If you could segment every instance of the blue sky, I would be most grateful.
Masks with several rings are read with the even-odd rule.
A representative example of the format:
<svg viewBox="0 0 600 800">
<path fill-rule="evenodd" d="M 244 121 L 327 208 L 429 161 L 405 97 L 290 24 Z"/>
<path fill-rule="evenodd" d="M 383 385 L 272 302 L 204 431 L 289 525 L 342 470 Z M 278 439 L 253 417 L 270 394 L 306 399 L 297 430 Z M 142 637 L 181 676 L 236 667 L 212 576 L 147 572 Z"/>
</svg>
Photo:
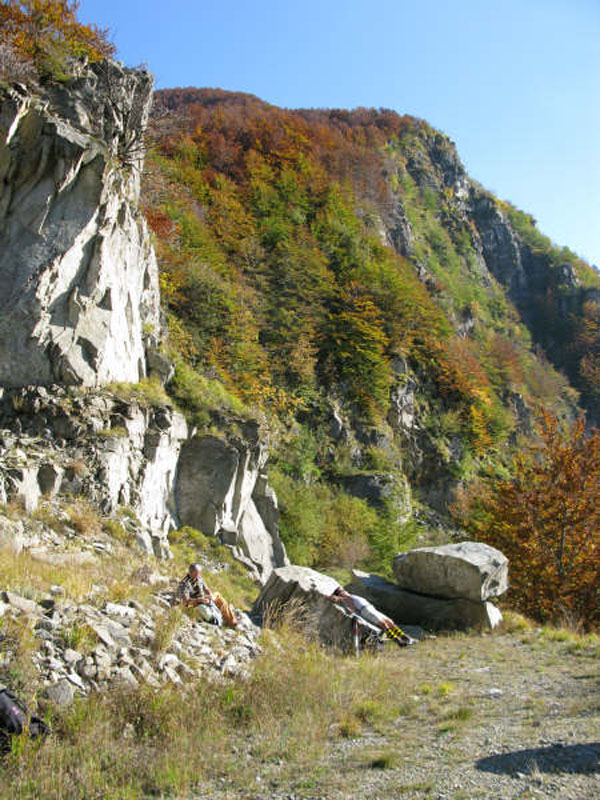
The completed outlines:
<svg viewBox="0 0 600 800">
<path fill-rule="evenodd" d="M 252 93 L 281 107 L 384 107 L 421 117 L 451 136 L 470 175 L 499 196 L 535 216 L 540 229 L 560 245 L 565 245 L 600 267 L 600 0 L 170 0 L 81 0 L 79 19 L 110 28 L 121 59 L 131 66 L 145 61 L 155 74 L 158 87 L 205 86 Z"/>
</svg>

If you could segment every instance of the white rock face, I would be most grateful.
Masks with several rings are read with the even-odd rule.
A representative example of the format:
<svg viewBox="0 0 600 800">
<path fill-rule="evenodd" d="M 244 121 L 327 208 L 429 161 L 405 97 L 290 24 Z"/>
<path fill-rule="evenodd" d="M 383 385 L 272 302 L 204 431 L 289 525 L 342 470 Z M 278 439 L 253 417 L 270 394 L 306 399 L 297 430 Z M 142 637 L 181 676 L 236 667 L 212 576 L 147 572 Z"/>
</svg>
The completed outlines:
<svg viewBox="0 0 600 800">
<path fill-rule="evenodd" d="M 159 329 L 159 298 L 157 265 L 146 227 L 137 207 L 141 161 L 141 141 L 151 101 L 152 79 L 147 73 L 124 69 L 109 61 L 90 67 L 80 78 L 37 97 L 11 89 L 0 90 L 0 244 L 0 383 L 5 386 L 55 383 L 101 385 L 115 380 L 136 382 L 147 374 L 143 333 Z"/>
<path fill-rule="evenodd" d="M 22 87 L 0 88 L 0 412 L 0 482 L 0 503 L 17 496 L 33 512 L 42 497 L 53 497 L 58 493 L 88 497 L 108 516 L 124 506 L 134 512 L 129 526 L 143 550 L 161 557 L 169 556 L 168 530 L 182 522 L 212 535 L 229 532 L 235 554 L 264 581 L 273 567 L 288 563 L 278 532 L 276 498 L 263 480 L 254 491 L 268 452 L 253 423 L 241 423 L 247 430 L 239 440 L 207 436 L 189 441 L 186 421 L 169 407 L 127 402 L 91 389 L 114 382 L 137 383 L 151 370 L 166 382 L 174 367 L 155 349 L 160 337 L 158 268 L 147 230 L 138 208 L 144 132 L 150 108 L 153 80 L 148 73 L 103 62 L 84 68 L 68 83 L 49 86 L 35 95 Z"/>
<path fill-rule="evenodd" d="M 265 463 L 267 455 L 266 448 L 251 430 L 248 440 L 226 439 L 208 435 L 195 437 L 184 444 L 179 461 L 175 492 L 177 517 L 181 523 L 197 528 L 207 535 L 219 535 L 224 542 L 232 547 L 235 555 L 254 570 L 257 578 L 264 583 L 273 569 L 289 564 L 284 546 L 279 537 L 277 521 L 277 503 L 275 495 L 260 471 Z"/>
<path fill-rule="evenodd" d="M 128 435 L 115 437 L 106 442 L 106 447 L 96 452 L 100 468 L 97 473 L 104 481 L 104 507 L 106 511 L 113 512 L 121 505 L 131 506 L 135 511 L 143 529 L 137 532 L 137 540 L 143 549 L 160 557 L 168 557 L 168 538 L 169 529 L 176 526 L 172 496 L 180 450 L 188 432 L 187 424 L 181 414 L 165 407 L 152 410 L 129 406 L 127 417 L 123 419 L 123 426 Z"/>
</svg>

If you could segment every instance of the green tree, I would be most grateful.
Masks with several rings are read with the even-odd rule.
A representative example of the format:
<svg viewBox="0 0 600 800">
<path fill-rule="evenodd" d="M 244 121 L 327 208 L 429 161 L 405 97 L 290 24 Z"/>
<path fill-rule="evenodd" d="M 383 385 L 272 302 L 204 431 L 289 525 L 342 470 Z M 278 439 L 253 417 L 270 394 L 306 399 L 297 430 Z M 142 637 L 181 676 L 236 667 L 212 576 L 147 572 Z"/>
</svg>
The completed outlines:
<svg viewBox="0 0 600 800">
<path fill-rule="evenodd" d="M 356 403 L 360 410 L 369 417 L 386 410 L 392 374 L 385 353 L 389 341 L 384 331 L 379 310 L 361 287 L 354 283 L 347 289 L 340 289 L 338 296 L 333 299 L 323 327 L 319 354 L 320 368 L 327 382 L 336 383 L 345 390 L 351 402 Z"/>
</svg>

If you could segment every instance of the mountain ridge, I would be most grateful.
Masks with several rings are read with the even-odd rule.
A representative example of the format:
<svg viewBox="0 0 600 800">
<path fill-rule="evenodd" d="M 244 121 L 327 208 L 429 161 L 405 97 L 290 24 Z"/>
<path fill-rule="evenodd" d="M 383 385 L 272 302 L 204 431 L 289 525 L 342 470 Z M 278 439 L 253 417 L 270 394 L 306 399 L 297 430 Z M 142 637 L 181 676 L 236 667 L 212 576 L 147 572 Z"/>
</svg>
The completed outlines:
<svg viewBox="0 0 600 800">
<path fill-rule="evenodd" d="M 593 423 L 597 410 L 595 373 L 598 349 L 595 329 L 600 278 L 592 268 L 566 248 L 557 248 L 536 229 L 532 217 L 497 199 L 468 176 L 450 139 L 423 121 L 387 110 L 283 110 L 244 94 L 189 88 L 158 91 L 154 115 L 154 155 L 150 158 L 145 211 L 157 237 L 166 308 L 193 369 L 216 378 L 244 402 L 257 405 L 301 435 L 303 454 L 291 440 L 275 454 L 281 492 L 295 494 L 288 482 L 360 487 L 358 497 L 378 506 L 373 486 L 386 471 L 407 477 L 412 491 L 397 489 L 394 502 L 406 507 L 408 495 L 447 516 L 454 489 L 482 470 L 504 470 L 519 439 L 530 437 L 539 404 L 572 421 L 580 398 Z M 172 387 L 175 397 L 185 382 L 181 368 Z"/>
</svg>

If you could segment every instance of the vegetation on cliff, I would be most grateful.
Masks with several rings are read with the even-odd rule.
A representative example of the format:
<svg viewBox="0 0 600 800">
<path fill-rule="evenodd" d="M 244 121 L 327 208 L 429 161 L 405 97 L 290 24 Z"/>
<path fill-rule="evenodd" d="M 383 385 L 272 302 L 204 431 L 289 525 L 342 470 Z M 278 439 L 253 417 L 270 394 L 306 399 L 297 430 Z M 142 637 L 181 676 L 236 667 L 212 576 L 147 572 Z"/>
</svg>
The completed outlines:
<svg viewBox="0 0 600 800">
<path fill-rule="evenodd" d="M 391 551 L 414 541 L 423 528 L 398 515 L 398 498 L 349 497 L 349 475 L 406 474 L 411 484 L 414 510 L 427 520 L 429 506 L 447 515 L 454 489 L 481 475 L 508 477 L 513 453 L 529 445 L 540 407 L 567 420 L 575 419 L 579 392 L 594 414 L 598 275 L 567 249 L 558 249 L 536 229 L 532 218 L 496 199 L 468 178 L 449 139 L 422 121 L 381 109 L 291 111 L 275 108 L 254 97 L 215 90 L 180 89 L 158 92 L 155 104 L 155 147 L 146 181 L 146 216 L 156 236 L 171 350 L 179 364 L 173 391 L 185 405 L 193 404 L 192 378 L 224 387 L 226 393 L 284 426 L 271 473 L 282 504 L 282 530 L 293 559 L 311 565 L 364 563 L 386 571 Z M 413 401 L 407 422 L 393 399 L 408 391 Z"/>
<path fill-rule="evenodd" d="M 93 25 L 85 25 L 77 19 L 79 4 L 76 0 L 1 0 L 0 5 L 0 31 L 2 35 L 2 45 L 0 51 L 0 77 L 7 79 L 29 79 L 35 76 L 58 79 L 67 77 L 66 64 L 68 58 L 84 58 L 92 62 L 115 55 L 115 46 L 110 42 L 108 32 Z"/>
</svg>

